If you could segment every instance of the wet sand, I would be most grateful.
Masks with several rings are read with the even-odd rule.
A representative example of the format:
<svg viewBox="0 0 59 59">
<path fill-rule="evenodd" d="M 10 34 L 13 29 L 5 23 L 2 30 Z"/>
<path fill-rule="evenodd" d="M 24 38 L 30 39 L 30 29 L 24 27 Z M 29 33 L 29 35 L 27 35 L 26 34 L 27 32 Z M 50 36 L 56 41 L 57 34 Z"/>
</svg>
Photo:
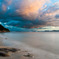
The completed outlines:
<svg viewBox="0 0 59 59">
<path fill-rule="evenodd" d="M 45 33 L 6 33 L 6 34 L 2 34 L 2 35 L 0 35 L 0 39 L 3 39 L 3 40 L 0 40 L 1 43 L 0 46 L 2 45 L 2 46 L 13 47 L 15 48 L 15 47 L 21 49 L 21 51 L 20 52 L 12 53 L 12 55 L 10 57 L 6 57 L 6 58 L 3 57 L 0 57 L 0 59 L 59 59 L 59 48 L 58 47 L 59 47 L 58 42 L 59 42 L 58 38 L 59 39 L 59 33 L 46 33 L 46 34 Z M 31 58 L 31 57 L 27 57 L 29 52 L 33 57 Z M 18 40 L 18 38 L 22 40 Z M 22 39 L 24 39 L 23 41 Z M 26 55 L 24 56 L 24 55 Z M 17 36 L 16 35 L 17 35 Z M 36 35 L 37 35 L 37 36 Z M 46 36 L 47 35 L 47 36 Z M 15 36 L 16 36 L 16 37 Z M 19 37 L 18 36 L 19 36 Z M 56 36 L 56 37 L 55 36 Z M 2 38 L 1 38 L 2 37 Z M 18 37 L 18 38 L 17 37 Z M 17 39 L 16 38 L 17 38 Z M 43 39 L 44 38 L 44 39 Z M 26 56 L 27 55 L 27 56 Z"/>
<path fill-rule="evenodd" d="M 33 55 L 24 50 L 25 51 L 18 50 L 17 52 L 17 48 L 8 47 L 4 46 L 0 46 L 0 59 L 33 59 Z M 13 49 L 11 50 L 9 52 L 9 49 Z M 16 51 L 12 50 L 15 49 L 16 49 Z M 7 54 L 6 51 L 6 50 L 8 50 Z M 1 51 L 1 49 L 2 49 L 2 50 Z"/>
<path fill-rule="evenodd" d="M 21 48 L 16 48 L 16 47 L 12 45 L 13 46 L 4 45 L 6 44 L 2 41 L 8 40 L 7 41 L 9 40 L 9 38 L 7 39 L 7 37 L 0 35 L 0 55 L 0 59 L 35 59 L 33 57 L 35 56 L 28 51 L 27 50 L 20 47 Z M 6 49 L 11 49 L 14 48 L 17 50 L 18 49 L 21 51 L 12 52 L 8 54 L 7 52 L 7 55 L 9 56 L 4 57 L 6 56 L 1 56 L 1 52 L 4 54 Z M 11 44 L 13 42 L 9 42 Z M 2 52 L 1 50 L 1 48 L 3 50 Z M 6 43 L 7 43 L 7 42 L 6 41 Z M 4 51 L 4 49 L 5 49 L 5 50 Z"/>
</svg>

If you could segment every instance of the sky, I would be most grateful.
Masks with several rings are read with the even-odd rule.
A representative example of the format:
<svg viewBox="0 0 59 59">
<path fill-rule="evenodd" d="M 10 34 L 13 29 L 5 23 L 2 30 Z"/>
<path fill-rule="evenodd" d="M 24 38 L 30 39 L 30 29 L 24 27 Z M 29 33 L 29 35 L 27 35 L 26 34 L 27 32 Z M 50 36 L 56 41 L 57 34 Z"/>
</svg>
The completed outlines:
<svg viewBox="0 0 59 59">
<path fill-rule="evenodd" d="M 0 0 L 0 20 L 4 19 L 3 20 L 5 23 L 5 20 L 10 21 L 8 22 L 11 26 L 12 23 L 14 26 L 18 26 L 24 28 L 36 28 L 46 26 L 59 26 L 59 0 Z"/>
</svg>

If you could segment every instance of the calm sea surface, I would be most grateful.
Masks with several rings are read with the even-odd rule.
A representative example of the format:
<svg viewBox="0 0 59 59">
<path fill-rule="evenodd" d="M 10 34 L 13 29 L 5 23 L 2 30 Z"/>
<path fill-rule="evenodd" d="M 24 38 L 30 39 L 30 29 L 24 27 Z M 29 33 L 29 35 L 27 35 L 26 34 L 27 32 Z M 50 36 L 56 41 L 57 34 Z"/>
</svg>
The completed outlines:
<svg viewBox="0 0 59 59">
<path fill-rule="evenodd" d="M 54 53 L 54 54 L 58 54 L 59 56 L 59 32 L 12 32 L 8 33 L 3 33 L 2 35 L 6 36 L 6 37 L 10 38 L 10 40 L 21 42 L 25 43 L 27 45 L 31 46 L 31 47 L 43 50 Z"/>
</svg>

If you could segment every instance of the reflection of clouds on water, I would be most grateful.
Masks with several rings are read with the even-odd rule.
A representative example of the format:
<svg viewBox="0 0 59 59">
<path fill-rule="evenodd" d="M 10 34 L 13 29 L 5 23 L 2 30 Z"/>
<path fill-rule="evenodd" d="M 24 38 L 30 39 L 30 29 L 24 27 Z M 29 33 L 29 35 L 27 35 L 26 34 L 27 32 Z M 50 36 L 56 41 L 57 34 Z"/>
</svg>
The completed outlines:
<svg viewBox="0 0 59 59">
<path fill-rule="evenodd" d="M 15 33 L 16 32 L 12 33 L 4 33 L 2 36 L 2 37 L 6 38 L 7 37 L 9 39 L 3 39 L 2 42 L 3 42 L 5 46 L 15 47 L 16 48 L 20 48 L 24 50 L 26 50 L 32 53 L 37 55 L 37 58 L 35 59 L 40 59 L 38 58 L 43 59 L 44 58 L 45 59 L 49 59 L 47 58 L 52 59 L 58 59 L 59 57 L 59 47 L 58 49 L 59 45 L 59 33 L 55 32 L 48 32 L 50 33 L 46 32 L 42 32 L 38 33 L 39 32 L 33 33 L 35 32 L 31 33 L 33 32 L 29 33 L 28 32 L 26 33 L 19 33 L 21 32 Z M 8 34 L 8 35 L 7 36 L 7 34 Z M 13 35 L 13 36 L 12 37 L 12 35 Z M 46 56 L 47 56 L 47 57 L 46 58 Z M 4 37 L 4 36 L 5 36 L 5 37 Z"/>
<path fill-rule="evenodd" d="M 24 44 L 28 45 L 34 48 L 40 49 L 51 52 L 58 54 L 59 54 L 58 50 L 59 52 L 59 47 L 58 49 L 59 45 L 58 47 L 59 43 L 59 33 L 57 32 L 38 32 L 40 33 L 36 32 L 31 33 L 25 32 L 27 33 L 20 32 L 22 33 L 18 32 L 19 33 L 15 32 L 17 33 L 13 32 L 15 33 L 8 33 L 8 36 L 6 32 L 4 35 L 6 36 L 10 38 L 10 39 L 4 41 L 4 42 L 6 45 L 10 45 L 18 47 L 20 47 L 20 44 L 22 46 Z M 9 43 L 10 42 L 12 43 Z"/>
<path fill-rule="evenodd" d="M 46 39 L 47 38 L 43 39 L 44 37 L 43 38 L 39 38 L 39 36 L 41 37 L 40 34 L 42 35 L 43 34 L 44 36 L 46 37 L 47 34 L 44 35 L 44 33 L 41 34 L 41 33 L 37 36 L 38 33 L 37 33 L 36 34 L 34 33 L 34 34 L 31 33 L 31 35 L 27 33 L 27 34 L 25 33 L 25 34 L 23 34 L 24 35 L 24 38 L 26 38 L 26 39 L 22 39 L 24 40 L 31 43 L 30 44 L 27 44 L 26 42 L 20 42 L 20 41 L 18 41 L 15 39 L 15 40 L 13 40 L 9 38 L 6 40 L 4 39 L 3 42 L 6 46 L 15 47 L 15 48 L 20 48 L 24 50 L 26 50 L 29 51 L 30 53 L 32 53 L 38 57 L 35 57 L 36 59 L 39 59 L 40 58 L 40 59 L 56 59 L 59 58 L 59 55 L 58 54 L 56 55 L 55 52 L 52 52 L 52 51 L 48 51 L 50 49 L 51 50 L 50 48 L 51 48 L 51 46 L 49 47 L 49 45 L 48 44 L 50 43 L 48 42 L 48 44 L 46 44 L 47 43 L 46 40 L 51 42 L 50 40 L 52 40 L 53 38 L 52 39 L 51 38 L 49 38 L 51 36 L 51 37 L 55 35 L 51 34 L 50 36 L 48 36 L 49 39 Z M 38 47 L 35 46 L 36 43 L 38 45 L 41 44 L 41 47 L 39 46 Z M 26 34 L 28 37 L 26 38 Z M 31 46 L 33 44 L 34 46 Z M 48 46 L 49 48 L 46 47 Z M 45 50 L 44 48 L 46 48 Z M 53 48 L 54 46 L 52 47 Z M 43 47 L 43 48 L 40 48 Z M 30 38 L 28 39 L 28 38 Z M 40 42 L 42 42 L 40 43 Z M 17 34 L 16 34 L 17 35 Z M 19 34 L 18 34 L 19 35 Z M 20 35 L 21 35 L 21 34 Z M 52 35 L 52 36 L 51 35 Z M 16 37 L 17 37 L 17 36 Z M 30 40 L 29 40 L 30 39 Z M 42 39 L 42 40 L 41 39 Z M 50 39 L 50 40 L 49 40 Z M 31 44 L 32 43 L 32 44 Z M 45 44 L 45 45 L 44 44 Z M 38 47 L 39 47 L 39 48 Z M 48 49 L 48 50 L 47 50 Z M 52 50 L 53 50 L 53 49 Z"/>
</svg>

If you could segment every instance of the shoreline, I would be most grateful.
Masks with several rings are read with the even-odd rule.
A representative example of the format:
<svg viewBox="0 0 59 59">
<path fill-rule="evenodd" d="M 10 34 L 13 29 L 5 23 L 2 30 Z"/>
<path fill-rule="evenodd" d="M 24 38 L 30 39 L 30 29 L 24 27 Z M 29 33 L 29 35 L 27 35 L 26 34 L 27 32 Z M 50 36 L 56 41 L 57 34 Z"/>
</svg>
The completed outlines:
<svg viewBox="0 0 59 59">
<path fill-rule="evenodd" d="M 2 48 L 2 47 L 11 47 L 11 48 L 21 49 L 21 51 L 20 52 L 12 53 L 12 55 L 10 57 L 6 57 L 6 59 L 9 59 L 10 58 L 10 59 L 17 59 L 19 57 L 20 59 L 58 59 L 59 58 L 59 55 L 45 50 L 47 50 L 37 49 L 32 47 L 30 45 L 27 45 L 26 43 L 10 39 L 10 37 L 4 36 L 3 34 L 2 35 L 0 34 L 0 39 L 2 39 L 0 40 L 2 43 L 0 47 Z M 28 52 L 32 57 L 26 57 L 26 56 L 28 56 Z M 4 57 L 0 57 L 1 59 L 5 59 Z M 6 33 L 9 34 L 9 33 Z M 11 34 L 12 34 L 12 33 Z M 15 33 L 16 34 L 16 33 Z M 2 41 L 1 40 L 2 40 Z M 4 44 L 4 45 L 3 45 Z M 24 57 L 25 56 L 25 57 Z M 12 58 L 11 57 L 12 57 Z"/>
<path fill-rule="evenodd" d="M 10 44 L 13 44 L 13 42 L 12 41 L 9 41 L 10 38 L 7 38 L 6 36 L 0 35 L 0 42 L 2 42 L 2 44 L 0 44 L 0 57 L 1 59 L 5 59 L 5 58 L 7 59 L 10 58 L 10 59 L 13 59 L 14 58 L 14 59 L 17 59 L 18 57 L 17 56 L 19 56 L 19 58 L 21 58 L 21 59 L 33 59 L 33 54 L 27 50 L 26 50 L 26 48 L 22 47 L 21 45 L 23 45 L 23 44 L 20 44 L 21 47 L 18 48 L 18 47 L 16 47 L 15 45 L 12 45 L 12 46 L 10 45 L 10 46 L 7 46 L 3 44 L 8 43 L 6 41 L 9 41 Z M 15 53 L 12 52 L 12 53 L 9 54 L 5 54 L 5 52 L 4 52 L 5 50 L 4 51 L 1 51 L 1 49 L 3 50 L 3 49 L 12 49 L 13 48 L 17 50 L 17 49 L 20 49 L 20 51 L 17 51 Z M 5 54 L 5 55 L 8 55 L 4 58 L 4 56 L 1 56 L 1 53 Z M 3 42 L 4 40 L 5 42 Z M 16 43 L 14 42 L 14 44 Z M 5 40 L 7 40 L 5 41 Z M 6 38 L 7 38 L 7 39 Z M 12 58 L 11 58 L 12 57 Z"/>
<path fill-rule="evenodd" d="M 24 50 L 23 52 L 21 49 L 13 48 L 12 47 L 0 46 L 0 57 L 1 59 L 5 59 L 6 58 L 6 59 L 9 59 L 10 58 L 10 59 L 18 59 L 18 57 L 22 59 L 33 59 L 35 57 L 33 56 L 34 55 L 28 52 L 29 52 Z M 4 57 L 6 57 L 4 58 Z M 12 57 L 12 58 L 11 58 Z M 16 57 L 16 58 L 15 58 Z"/>
</svg>

